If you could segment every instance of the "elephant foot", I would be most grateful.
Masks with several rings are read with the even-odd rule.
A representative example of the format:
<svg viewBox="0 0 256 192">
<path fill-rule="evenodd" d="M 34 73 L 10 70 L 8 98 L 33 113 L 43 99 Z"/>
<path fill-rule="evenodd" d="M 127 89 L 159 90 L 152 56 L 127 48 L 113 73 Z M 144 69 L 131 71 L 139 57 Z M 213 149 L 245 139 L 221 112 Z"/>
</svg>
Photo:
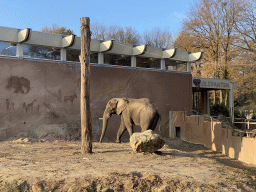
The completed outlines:
<svg viewBox="0 0 256 192">
<path fill-rule="evenodd" d="M 116 140 L 115 143 L 121 143 L 121 141 L 120 140 Z"/>
</svg>

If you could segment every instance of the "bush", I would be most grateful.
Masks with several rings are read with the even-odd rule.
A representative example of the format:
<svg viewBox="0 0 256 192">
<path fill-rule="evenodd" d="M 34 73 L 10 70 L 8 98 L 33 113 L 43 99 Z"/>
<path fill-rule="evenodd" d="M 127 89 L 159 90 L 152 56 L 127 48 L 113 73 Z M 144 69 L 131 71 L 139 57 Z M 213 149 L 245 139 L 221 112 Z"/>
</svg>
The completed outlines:
<svg viewBox="0 0 256 192">
<path fill-rule="evenodd" d="M 212 117 L 213 116 L 224 115 L 224 116 L 229 117 L 229 109 L 226 105 L 225 107 L 225 103 L 220 103 L 222 104 L 215 104 L 210 107 L 210 112 Z"/>
</svg>

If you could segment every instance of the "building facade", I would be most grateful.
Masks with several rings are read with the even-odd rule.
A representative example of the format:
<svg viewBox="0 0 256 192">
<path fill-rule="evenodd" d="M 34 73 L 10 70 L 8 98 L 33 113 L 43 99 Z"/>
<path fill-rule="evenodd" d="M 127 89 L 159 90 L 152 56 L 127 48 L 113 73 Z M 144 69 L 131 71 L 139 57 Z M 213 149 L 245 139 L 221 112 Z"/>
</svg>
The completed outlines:
<svg viewBox="0 0 256 192">
<path fill-rule="evenodd" d="M 22 30 L 13 28 L 0 27 L 0 49 L 2 44 L 4 50 L 15 49 L 15 54 L 5 54 L 0 55 L 0 70 L 1 74 L 0 79 L 0 106 L 2 110 L 0 113 L 0 140 L 4 140 L 21 132 L 30 132 L 34 129 L 40 129 L 48 125 L 59 125 L 68 124 L 75 127 L 80 127 L 80 63 L 73 61 L 67 61 L 69 50 L 75 50 L 79 51 L 81 46 L 81 39 L 73 35 L 68 36 L 64 35 L 38 32 L 27 29 Z M 190 64 L 192 62 L 198 62 L 202 56 L 202 52 L 193 53 L 177 49 L 165 49 L 143 45 L 136 45 L 124 43 L 119 43 L 112 40 L 104 41 L 92 39 L 90 44 L 91 58 L 90 70 L 91 74 L 90 78 L 91 84 L 90 96 L 91 102 L 91 116 L 94 139 L 97 141 L 101 133 L 101 120 L 106 104 L 110 99 L 126 97 L 131 98 L 149 98 L 157 107 L 161 116 L 161 120 L 158 124 L 156 131 L 166 137 L 170 137 L 170 111 L 183 111 L 188 115 L 192 114 L 193 108 L 193 92 L 192 87 L 194 87 Z M 27 50 L 29 46 L 42 47 L 46 47 L 59 50 L 59 55 L 53 60 L 51 56 L 51 51 L 48 51 L 49 59 L 41 57 L 31 56 Z M 120 122 L 120 116 L 112 116 L 109 122 L 109 127 L 106 133 L 106 139 L 114 142 Z M 140 131 L 139 127 L 135 126 L 133 131 Z M 202 83 L 200 89 L 205 85 L 208 90 L 208 84 Z M 155 67 L 153 68 L 143 68 L 145 62 L 148 67 Z M 128 133 L 125 133 L 124 139 L 128 139 Z M 177 66 L 181 66 L 181 71 Z"/>
</svg>

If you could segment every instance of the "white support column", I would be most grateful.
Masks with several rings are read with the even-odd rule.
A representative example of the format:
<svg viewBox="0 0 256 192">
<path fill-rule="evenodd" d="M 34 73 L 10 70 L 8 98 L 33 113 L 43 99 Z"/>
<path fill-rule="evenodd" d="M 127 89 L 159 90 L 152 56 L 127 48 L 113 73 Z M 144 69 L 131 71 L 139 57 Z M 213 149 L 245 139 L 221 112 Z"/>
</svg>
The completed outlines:
<svg viewBox="0 0 256 192">
<path fill-rule="evenodd" d="M 136 58 L 137 57 L 133 56 L 131 58 L 131 67 L 136 67 Z"/>
<path fill-rule="evenodd" d="M 67 50 L 62 48 L 60 53 L 61 61 L 67 61 L 66 51 Z"/>
<path fill-rule="evenodd" d="M 100 53 L 99 51 L 98 56 L 98 64 L 104 64 L 104 53 Z"/>
<path fill-rule="evenodd" d="M 233 124 L 234 120 L 234 88 L 233 83 L 230 83 L 231 88 L 230 86 L 229 97 L 229 103 L 230 113 L 231 121 Z"/>
<path fill-rule="evenodd" d="M 207 91 L 207 115 L 210 115 L 210 104 L 209 95 L 209 91 Z"/>
<path fill-rule="evenodd" d="M 191 63 L 187 62 L 187 72 L 191 72 Z"/>
<path fill-rule="evenodd" d="M 23 59 L 23 44 L 18 43 L 16 49 L 16 55 L 19 59 Z"/>
<path fill-rule="evenodd" d="M 161 59 L 161 69 L 166 70 L 165 61 L 164 59 Z"/>
</svg>

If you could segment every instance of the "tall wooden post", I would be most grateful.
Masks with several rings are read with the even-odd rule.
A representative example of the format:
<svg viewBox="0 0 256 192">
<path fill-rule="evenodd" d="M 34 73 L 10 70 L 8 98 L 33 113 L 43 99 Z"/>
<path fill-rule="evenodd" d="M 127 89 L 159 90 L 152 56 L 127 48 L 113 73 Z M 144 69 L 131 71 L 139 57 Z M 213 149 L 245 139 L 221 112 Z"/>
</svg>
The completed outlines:
<svg viewBox="0 0 256 192">
<path fill-rule="evenodd" d="M 90 32 L 90 21 L 89 17 L 83 17 L 80 19 L 81 27 L 81 53 L 79 59 L 80 59 L 81 67 L 81 96 L 80 101 L 81 123 L 81 150 L 82 154 L 88 153 L 92 153 L 92 132 L 91 123 L 90 106 L 90 102 L 89 98 L 90 92 L 90 65 L 89 67 L 90 59 L 90 39 L 91 41 Z"/>
</svg>

